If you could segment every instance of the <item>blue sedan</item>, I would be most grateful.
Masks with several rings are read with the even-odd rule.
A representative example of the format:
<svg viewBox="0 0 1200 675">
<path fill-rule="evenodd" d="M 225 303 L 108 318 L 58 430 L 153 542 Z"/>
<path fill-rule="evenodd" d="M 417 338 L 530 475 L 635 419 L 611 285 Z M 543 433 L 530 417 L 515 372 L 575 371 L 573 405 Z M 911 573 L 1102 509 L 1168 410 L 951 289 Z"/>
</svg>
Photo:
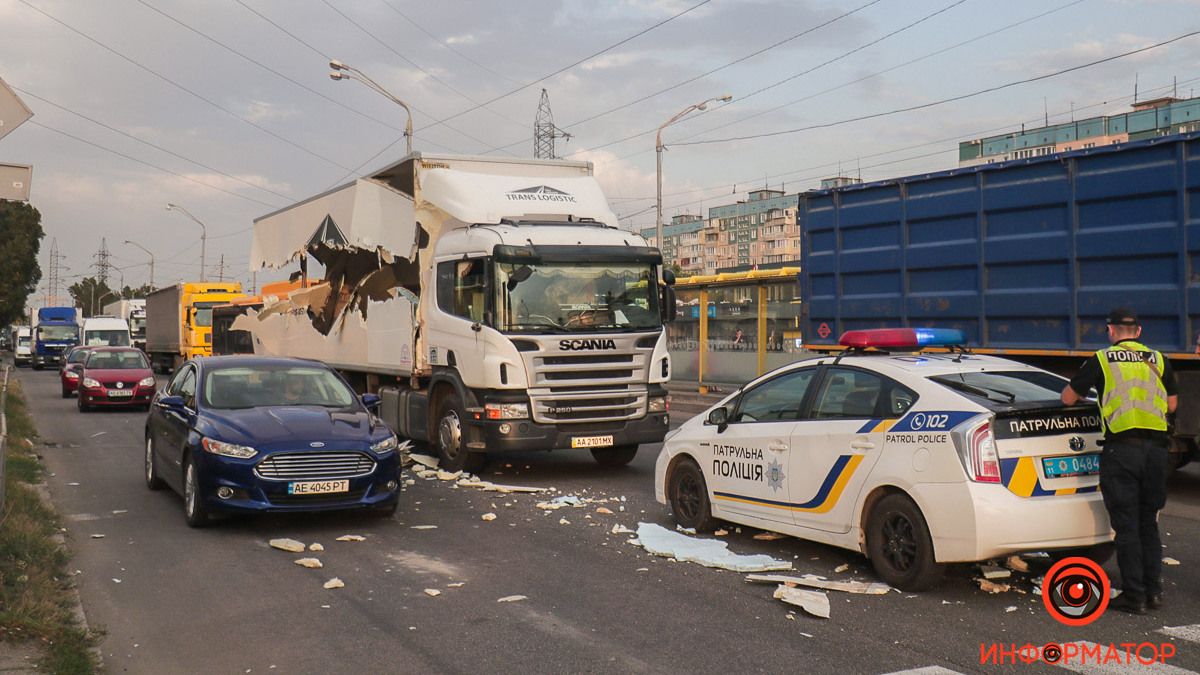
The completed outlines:
<svg viewBox="0 0 1200 675">
<path fill-rule="evenodd" d="M 191 527 L 205 526 L 214 512 L 277 512 L 365 508 L 389 516 L 398 508 L 399 452 L 397 438 L 372 412 L 380 398 L 368 393 L 359 398 L 337 373 L 322 363 L 298 359 L 231 356 L 207 358 L 186 363 L 154 398 L 145 433 L 145 481 L 152 491 L 168 485 L 183 496 L 186 521 Z"/>
</svg>

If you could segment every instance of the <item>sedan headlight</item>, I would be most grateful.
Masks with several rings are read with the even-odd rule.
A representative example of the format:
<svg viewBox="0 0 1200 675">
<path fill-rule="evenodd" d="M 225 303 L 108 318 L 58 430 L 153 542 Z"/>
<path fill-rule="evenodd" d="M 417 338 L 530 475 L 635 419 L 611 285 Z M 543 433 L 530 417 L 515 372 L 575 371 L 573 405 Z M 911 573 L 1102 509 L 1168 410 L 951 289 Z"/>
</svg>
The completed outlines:
<svg viewBox="0 0 1200 675">
<path fill-rule="evenodd" d="M 207 452 L 219 455 L 237 458 L 246 459 L 254 457 L 258 452 L 252 447 L 228 443 L 223 442 L 208 438 L 202 438 L 201 445 Z"/>
<path fill-rule="evenodd" d="M 397 437 L 393 435 L 383 440 L 373 443 L 370 447 L 371 451 L 381 455 L 387 454 L 395 450 L 398 446 L 398 441 Z"/>
<path fill-rule="evenodd" d="M 529 407 L 527 403 L 489 403 L 484 406 L 486 418 L 490 420 L 521 419 L 527 419 L 529 416 Z"/>
<path fill-rule="evenodd" d="M 99 382 L 89 377 L 85 377 L 82 381 L 82 386 L 89 388 L 100 388 L 101 386 Z"/>
<path fill-rule="evenodd" d="M 152 375 L 139 381 L 139 386 L 148 387 L 153 387 L 155 384 L 155 379 Z"/>
<path fill-rule="evenodd" d="M 648 412 L 655 413 L 667 412 L 669 409 L 669 397 L 665 396 L 654 396 L 649 398 L 648 403 Z"/>
<path fill-rule="evenodd" d="M 69 380 L 79 380 L 79 374 L 73 370 L 65 371 L 65 377 Z"/>
</svg>

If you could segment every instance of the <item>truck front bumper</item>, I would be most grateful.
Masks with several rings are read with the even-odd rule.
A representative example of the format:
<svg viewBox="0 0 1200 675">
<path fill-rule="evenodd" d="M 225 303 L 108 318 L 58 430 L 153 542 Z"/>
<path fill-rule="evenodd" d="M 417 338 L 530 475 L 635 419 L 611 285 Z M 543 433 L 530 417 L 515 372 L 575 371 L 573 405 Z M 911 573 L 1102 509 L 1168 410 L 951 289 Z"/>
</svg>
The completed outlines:
<svg viewBox="0 0 1200 675">
<path fill-rule="evenodd" d="M 51 365 L 57 365 L 61 363 L 63 358 L 61 352 L 56 354 L 36 354 L 32 357 L 32 361 L 35 366 L 41 367 Z"/>
<path fill-rule="evenodd" d="M 593 422 L 575 425 L 566 424 L 556 425 L 540 424 L 528 419 L 499 421 L 492 420 L 476 422 L 481 428 L 486 453 L 497 453 L 523 451 L 546 451 L 573 448 L 572 439 L 612 436 L 611 446 L 620 446 L 661 443 L 669 428 L 669 412 L 649 414 L 639 419 L 610 422 Z"/>
</svg>

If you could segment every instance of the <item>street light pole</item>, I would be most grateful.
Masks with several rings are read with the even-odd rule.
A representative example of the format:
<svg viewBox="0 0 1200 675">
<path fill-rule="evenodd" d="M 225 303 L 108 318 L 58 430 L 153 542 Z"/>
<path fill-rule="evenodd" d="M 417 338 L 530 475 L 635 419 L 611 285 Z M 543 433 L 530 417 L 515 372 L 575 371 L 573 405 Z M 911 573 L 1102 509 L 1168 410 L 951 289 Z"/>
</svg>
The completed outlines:
<svg viewBox="0 0 1200 675">
<path fill-rule="evenodd" d="M 658 127 L 656 135 L 656 173 L 657 183 L 656 206 L 656 245 L 660 252 L 664 249 L 663 236 L 662 193 L 662 153 L 665 147 L 661 137 L 663 129 L 682 119 L 692 112 L 706 110 L 708 103 L 717 101 L 728 102 L 732 100 L 731 94 L 707 99 L 699 103 L 688 106 Z"/>
<path fill-rule="evenodd" d="M 154 288 L 154 254 L 143 246 L 129 240 L 125 240 L 124 243 L 135 246 L 143 251 L 148 255 L 150 260 L 149 265 L 149 283 L 152 291 Z"/>
<path fill-rule="evenodd" d="M 412 112 L 406 104 L 379 84 L 357 69 L 337 60 L 330 60 L 329 65 L 332 70 L 329 75 L 331 79 L 338 81 L 355 79 L 365 84 L 369 88 L 395 103 L 404 109 L 407 115 L 404 135 L 406 139 L 406 154 L 411 154 L 413 133 Z"/>
<path fill-rule="evenodd" d="M 177 210 L 183 213 L 189 218 L 201 226 L 202 230 L 201 242 L 202 246 L 201 257 L 201 282 L 206 281 L 206 269 L 205 265 L 206 247 L 206 239 L 207 237 L 205 224 L 184 208 L 183 207 L 169 202 L 166 206 L 166 210 Z"/>
</svg>

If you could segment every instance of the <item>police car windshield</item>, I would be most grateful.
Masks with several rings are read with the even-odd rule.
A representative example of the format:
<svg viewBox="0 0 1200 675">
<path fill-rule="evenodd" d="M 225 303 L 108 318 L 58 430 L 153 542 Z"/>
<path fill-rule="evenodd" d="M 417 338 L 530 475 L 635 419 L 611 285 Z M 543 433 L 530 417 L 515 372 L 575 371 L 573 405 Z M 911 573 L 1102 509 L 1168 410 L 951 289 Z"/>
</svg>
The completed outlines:
<svg viewBox="0 0 1200 675">
<path fill-rule="evenodd" d="M 1007 407 L 1007 405 L 1038 402 L 1057 401 L 1067 380 L 1051 373 L 1038 371 L 985 371 L 983 372 L 965 372 L 931 377 L 930 379 L 946 387 L 973 397 L 986 400 L 990 407 Z"/>
<path fill-rule="evenodd" d="M 507 332 L 530 333 L 566 333 L 608 331 L 643 331 L 661 329 L 656 278 L 653 266 L 639 263 L 541 262 L 532 264 L 496 263 L 496 329 Z"/>
</svg>

